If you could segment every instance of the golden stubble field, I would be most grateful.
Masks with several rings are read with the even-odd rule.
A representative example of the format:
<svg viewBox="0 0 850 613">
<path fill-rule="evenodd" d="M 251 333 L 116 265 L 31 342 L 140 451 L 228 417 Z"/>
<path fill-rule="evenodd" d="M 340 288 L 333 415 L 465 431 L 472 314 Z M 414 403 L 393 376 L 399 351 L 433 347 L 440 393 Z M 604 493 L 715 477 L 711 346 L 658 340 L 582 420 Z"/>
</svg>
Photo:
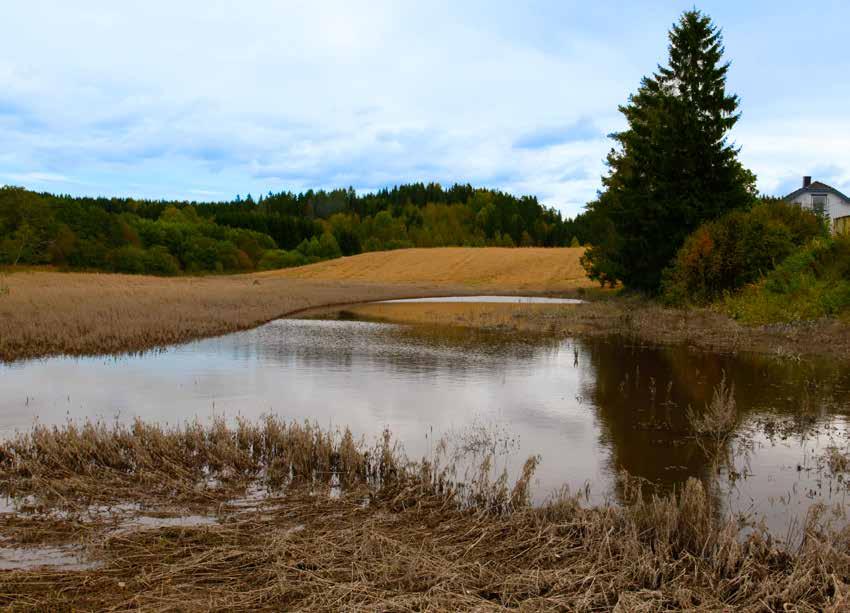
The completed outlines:
<svg viewBox="0 0 850 613">
<path fill-rule="evenodd" d="M 244 329 L 308 308 L 395 298 L 488 292 L 513 293 L 548 293 L 579 287 L 587 283 L 578 261 L 580 249 L 474 249 L 450 248 L 370 253 L 291 270 L 242 275 L 168 278 L 96 273 L 66 273 L 51 271 L 28 271 L 2 275 L 0 298 L 0 359 L 7 361 L 58 354 L 90 354 L 136 351 Z"/>
<path fill-rule="evenodd" d="M 451 284 L 491 290 L 546 292 L 560 292 L 596 285 L 587 278 L 580 261 L 584 248 L 434 248 L 365 253 L 357 256 L 337 259 L 297 268 L 263 273 L 264 276 L 283 277 L 297 279 L 360 281 L 399 284 Z"/>
</svg>

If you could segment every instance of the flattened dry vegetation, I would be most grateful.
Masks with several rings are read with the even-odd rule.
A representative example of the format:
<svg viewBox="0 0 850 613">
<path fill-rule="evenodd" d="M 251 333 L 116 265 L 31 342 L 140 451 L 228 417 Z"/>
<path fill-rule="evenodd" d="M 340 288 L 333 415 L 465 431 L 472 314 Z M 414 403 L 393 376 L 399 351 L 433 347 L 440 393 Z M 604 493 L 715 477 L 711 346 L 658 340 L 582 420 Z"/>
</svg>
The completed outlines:
<svg viewBox="0 0 850 613">
<path fill-rule="evenodd" d="M 486 290 L 504 293 L 555 291 L 589 285 L 579 261 L 582 249 L 433 248 L 370 253 L 294 269 L 242 275 L 168 278 L 133 275 L 31 271 L 0 275 L 0 360 L 9 361 L 60 354 L 83 355 L 139 351 L 252 327 L 309 308 L 396 298 L 470 294 Z"/>
<path fill-rule="evenodd" d="M 129 275 L 87 273 L 22 272 L 4 276 L 4 290 L 0 295 L 0 360 L 15 360 L 59 354 L 84 355 L 138 351 L 253 327 L 279 317 L 311 307 L 418 295 L 427 296 L 446 291 L 436 288 L 321 281 L 314 282 L 253 275 L 166 278 Z"/>
<path fill-rule="evenodd" d="M 143 609 L 148 610 L 497 610 L 501 609 L 657 611 L 683 608 L 765 610 L 841 610 L 846 604 L 850 578 L 850 541 L 847 533 L 826 533 L 812 517 L 799 544 L 784 546 L 759 529 L 744 534 L 737 525 L 716 518 L 702 484 L 692 479 L 675 496 L 645 496 L 633 480 L 622 479 L 624 506 L 582 507 L 577 497 L 562 495 L 540 508 L 529 507 L 528 489 L 535 463 L 532 459 L 515 485 L 481 476 L 462 486 L 434 462 L 408 463 L 385 435 L 370 445 L 347 434 L 269 419 L 260 424 L 192 426 L 172 430 L 138 423 L 129 428 L 97 426 L 36 429 L 0 446 L 0 489 L 25 501 L 32 511 L 2 514 L 3 547 L 21 549 L 48 542 L 54 547 L 82 546 L 92 565 L 85 568 L 46 567 L 0 571 L 0 604 L 21 608 Z M 142 523 L 120 527 L 89 511 L 111 505 L 135 506 L 139 513 L 188 513 L 215 519 L 204 523 Z M 250 485 L 263 487 L 264 497 L 245 496 Z"/>
</svg>

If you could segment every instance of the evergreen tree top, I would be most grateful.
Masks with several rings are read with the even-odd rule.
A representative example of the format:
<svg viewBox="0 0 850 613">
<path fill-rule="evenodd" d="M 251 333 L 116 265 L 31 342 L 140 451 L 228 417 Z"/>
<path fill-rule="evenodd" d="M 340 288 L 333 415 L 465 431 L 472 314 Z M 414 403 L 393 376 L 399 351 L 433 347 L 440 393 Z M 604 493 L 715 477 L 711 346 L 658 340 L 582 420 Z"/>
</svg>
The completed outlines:
<svg viewBox="0 0 850 613">
<path fill-rule="evenodd" d="M 669 67 L 660 66 L 655 78 L 672 95 L 679 97 L 687 104 L 700 112 L 707 123 L 713 124 L 728 132 L 735 124 L 740 116 L 736 113 L 740 99 L 735 95 L 727 95 L 725 88 L 730 62 L 720 62 L 725 52 L 722 33 L 707 16 L 696 9 L 684 13 L 669 33 Z"/>
</svg>

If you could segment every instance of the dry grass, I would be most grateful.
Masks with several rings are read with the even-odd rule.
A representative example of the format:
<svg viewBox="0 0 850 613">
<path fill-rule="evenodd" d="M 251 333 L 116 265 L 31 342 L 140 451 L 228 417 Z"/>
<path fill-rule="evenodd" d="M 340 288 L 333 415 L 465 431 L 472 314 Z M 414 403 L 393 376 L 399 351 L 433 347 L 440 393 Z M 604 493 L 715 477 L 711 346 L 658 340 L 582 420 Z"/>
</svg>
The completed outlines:
<svg viewBox="0 0 850 613">
<path fill-rule="evenodd" d="M 799 358 L 806 355 L 827 355 L 843 359 L 850 359 L 850 326 L 835 319 L 791 325 L 748 327 L 710 309 L 669 309 L 642 298 L 617 296 L 611 292 L 580 288 L 574 295 L 587 298 L 590 302 L 580 305 L 523 305 L 459 303 L 452 304 L 410 303 L 346 307 L 345 313 L 376 320 L 399 323 L 444 325 L 526 332 L 539 332 L 564 336 L 599 336 L 618 335 L 639 343 L 666 345 L 686 345 L 705 350 L 732 353 L 742 351 L 771 354 L 784 358 Z"/>
<path fill-rule="evenodd" d="M 305 427 L 270 422 L 257 426 L 245 425 L 229 430 L 220 425 L 168 431 L 138 423 L 133 429 L 38 430 L 1 447 L 0 486 L 38 493 L 44 504 L 83 505 L 112 490 L 120 500 L 151 503 L 164 484 L 175 482 L 173 491 L 185 491 L 189 481 L 263 473 L 277 462 L 289 476 L 287 488 L 250 507 L 210 499 L 204 509 L 218 520 L 210 525 L 113 528 L 80 514 L 0 515 L 6 546 L 22 547 L 49 541 L 55 546 L 82 544 L 99 566 L 85 570 L 43 568 L 0 572 L 0 604 L 16 609 L 273 610 L 500 610 L 507 607 L 525 610 L 656 611 L 677 609 L 720 610 L 845 610 L 850 566 L 848 535 L 823 532 L 815 516 L 809 519 L 801 545 L 780 545 L 758 529 L 745 537 L 736 525 L 716 518 L 702 484 L 692 479 L 675 496 L 646 496 L 635 482 L 623 478 L 624 505 L 583 508 L 576 497 L 561 496 L 542 508 L 527 507 L 527 487 L 534 461 L 511 492 L 500 481 L 475 487 L 476 497 L 440 480 L 432 464 L 408 464 L 397 458 L 387 437 L 363 448 L 340 433 L 326 433 Z M 331 497 L 320 492 L 329 472 L 349 481 L 341 496 Z M 157 455 L 169 455 L 164 465 L 182 470 L 163 474 Z M 154 482 L 150 496 L 139 486 Z"/>
<path fill-rule="evenodd" d="M 697 412 L 691 407 L 687 407 L 686 416 L 692 430 L 698 436 L 712 438 L 719 445 L 724 444 L 735 429 L 738 414 L 736 402 L 734 395 L 734 384 L 728 384 L 725 372 L 723 372 L 720 383 L 714 388 L 711 402 L 707 404 L 702 412 Z"/>
<path fill-rule="evenodd" d="M 366 253 L 351 257 L 337 259 L 299 268 L 263 273 L 268 276 L 319 280 L 336 280 L 400 284 L 446 284 L 493 290 L 548 292 L 558 292 L 593 286 L 579 262 L 584 248 L 454 248 L 413 249 Z"/>
<path fill-rule="evenodd" d="M 0 289 L 0 360 L 13 360 L 59 354 L 87 354 L 137 351 L 247 328 L 312 307 L 395 298 L 471 293 L 475 291 L 524 292 L 540 293 L 588 285 L 578 262 L 579 249 L 548 249 L 448 248 L 370 253 L 295 269 L 246 275 L 167 278 L 89 273 L 66 273 L 25 270 L 4 275 Z"/>
<path fill-rule="evenodd" d="M 465 327 L 492 329 L 504 329 L 514 331 L 539 331 L 558 327 L 559 322 L 566 320 L 577 305 L 549 304 L 467 303 L 381 303 L 356 305 L 345 309 L 346 314 L 364 319 L 416 325 L 447 325 Z"/>
<path fill-rule="evenodd" d="M 311 307 L 399 297 L 433 295 L 447 292 L 447 287 L 412 286 L 302 280 L 251 275 L 169 278 L 89 273 L 21 272 L 8 275 L 4 281 L 9 291 L 0 296 L 0 360 L 12 360 L 58 354 L 88 354 L 136 351 L 252 327 L 276 318 Z M 464 293 L 464 288 L 451 288 L 451 292 Z"/>
</svg>

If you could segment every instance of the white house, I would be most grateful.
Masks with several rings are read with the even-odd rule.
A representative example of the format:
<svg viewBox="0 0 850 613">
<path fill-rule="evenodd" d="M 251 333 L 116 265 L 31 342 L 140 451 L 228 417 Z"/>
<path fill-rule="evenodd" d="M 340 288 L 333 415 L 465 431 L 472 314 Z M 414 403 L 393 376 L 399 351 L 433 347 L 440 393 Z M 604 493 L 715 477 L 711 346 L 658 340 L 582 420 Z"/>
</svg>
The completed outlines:
<svg viewBox="0 0 850 613">
<path fill-rule="evenodd" d="M 797 204 L 805 208 L 821 212 L 831 220 L 834 232 L 850 232 L 850 198 L 834 188 L 818 181 L 812 181 L 810 176 L 804 176 L 802 187 L 785 197 L 786 201 Z"/>
</svg>

